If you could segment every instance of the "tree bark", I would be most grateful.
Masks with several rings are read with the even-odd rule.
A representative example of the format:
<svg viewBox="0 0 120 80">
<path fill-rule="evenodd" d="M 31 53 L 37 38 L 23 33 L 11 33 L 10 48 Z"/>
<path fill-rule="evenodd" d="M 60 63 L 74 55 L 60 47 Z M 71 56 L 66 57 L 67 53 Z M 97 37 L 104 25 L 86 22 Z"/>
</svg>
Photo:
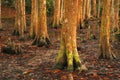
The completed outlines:
<svg viewBox="0 0 120 80">
<path fill-rule="evenodd" d="M 112 59 L 117 57 L 112 53 L 111 49 L 110 38 L 110 1 L 112 0 L 103 0 L 103 5 L 102 18 L 100 32 L 100 53 L 99 58 Z"/>
<path fill-rule="evenodd" d="M 92 8 L 91 12 L 93 17 L 95 18 L 96 16 L 96 10 L 97 12 L 96 6 L 97 8 L 96 4 L 96 0 L 91 0 L 92 4 L 91 2 L 91 10 Z"/>
<path fill-rule="evenodd" d="M 33 45 L 39 45 L 37 46 L 41 47 L 45 45 L 47 48 L 50 44 L 49 37 L 47 31 L 47 25 L 46 12 L 46 0 L 38 0 L 38 26 L 36 28 L 36 34 L 34 42 L 33 40 Z"/>
<path fill-rule="evenodd" d="M 78 12 L 77 14 L 78 10 L 77 12 L 78 6 L 78 0 L 64 0 L 64 4 L 65 4 L 64 6 L 65 10 L 63 23 L 62 28 L 61 41 L 60 46 L 60 50 L 57 57 L 56 62 L 55 68 L 63 69 L 63 68 L 67 67 L 68 72 L 69 71 L 72 71 L 77 69 L 78 70 L 82 70 L 81 67 L 82 66 L 81 61 L 78 54 L 76 40 L 76 36 L 77 20 L 77 16 Z"/>
<path fill-rule="evenodd" d="M 59 26 L 60 22 L 60 6 L 61 2 L 60 4 L 61 0 L 54 0 L 55 2 L 54 14 L 53 27 L 56 28 Z"/>
<path fill-rule="evenodd" d="M 30 32 L 30 36 L 31 38 L 35 38 L 36 32 L 37 34 L 37 29 L 36 29 L 38 25 L 38 0 L 32 0 L 32 8 L 31 12 L 32 10 L 31 15 L 31 21 Z"/>
<path fill-rule="evenodd" d="M 26 26 L 26 21 L 25 8 L 25 0 L 16 0 L 16 6 L 15 4 L 16 8 L 16 13 L 15 22 L 14 33 L 12 34 L 17 35 L 19 35 L 22 40 L 24 37 L 24 33 Z"/>
<path fill-rule="evenodd" d="M 115 0 L 115 26 L 116 30 L 119 30 L 119 24 L 118 26 L 119 20 L 119 0 Z"/>
</svg>

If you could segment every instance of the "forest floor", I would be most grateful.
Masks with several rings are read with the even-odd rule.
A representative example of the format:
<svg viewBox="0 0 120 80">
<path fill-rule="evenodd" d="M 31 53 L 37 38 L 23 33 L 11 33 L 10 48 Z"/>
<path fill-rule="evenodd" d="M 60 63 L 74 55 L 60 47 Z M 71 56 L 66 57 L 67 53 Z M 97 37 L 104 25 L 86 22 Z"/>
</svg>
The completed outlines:
<svg viewBox="0 0 120 80">
<path fill-rule="evenodd" d="M 9 37 L 17 44 L 20 44 L 22 47 L 23 53 L 21 54 L 9 54 L 1 53 L 0 51 L 0 80 L 68 80 L 69 77 L 73 78 L 73 80 L 120 80 L 120 58 L 118 58 L 114 60 L 110 60 L 100 59 L 100 61 L 97 57 L 99 52 L 99 42 L 98 38 L 96 39 L 91 39 L 85 40 L 86 33 L 87 29 L 84 29 L 78 30 L 77 41 L 78 51 L 83 64 L 87 65 L 88 71 L 82 72 L 80 73 L 76 71 L 72 72 L 67 72 L 66 70 L 62 70 L 54 69 L 52 68 L 55 63 L 55 59 L 59 51 L 60 43 L 60 35 L 61 29 L 54 29 L 50 28 L 48 29 L 50 38 L 52 44 L 49 48 L 43 47 L 39 47 L 31 45 L 31 44 L 33 40 L 29 38 L 28 33 L 25 34 L 25 40 L 20 42 L 19 37 L 15 36 L 12 35 L 13 31 L 14 23 L 14 18 L 13 20 L 14 14 L 13 14 L 12 18 L 10 15 L 9 20 L 6 16 L 8 16 L 9 15 L 4 12 L 3 12 L 2 17 L 3 15 L 5 16 L 2 20 L 3 26 L 3 31 L 0 31 L 0 50 L 1 52 L 1 48 L 6 42 Z M 117 54 L 115 55 L 120 55 L 120 43 L 116 41 L 115 41 L 113 45 L 114 49 L 113 52 Z M 95 25 L 93 21 L 90 22 L 92 23 L 90 24 Z M 96 32 L 97 37 L 98 36 L 98 32 Z M 28 28 L 29 30 L 29 26 L 28 24 Z M 29 25 L 29 20 L 28 23 Z"/>
</svg>

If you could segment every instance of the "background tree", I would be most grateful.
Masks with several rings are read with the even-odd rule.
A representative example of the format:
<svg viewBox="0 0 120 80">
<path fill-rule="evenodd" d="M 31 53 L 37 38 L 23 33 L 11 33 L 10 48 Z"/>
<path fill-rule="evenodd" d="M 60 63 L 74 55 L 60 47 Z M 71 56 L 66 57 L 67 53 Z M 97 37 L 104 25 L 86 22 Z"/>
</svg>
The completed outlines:
<svg viewBox="0 0 120 80">
<path fill-rule="evenodd" d="M 96 10 L 97 11 L 96 7 L 97 8 L 96 4 L 96 0 L 91 0 L 91 13 L 94 18 L 96 17 L 96 12 L 97 14 Z"/>
<path fill-rule="evenodd" d="M 69 71 L 72 71 L 76 69 L 80 70 L 83 68 L 81 68 L 82 66 L 81 61 L 78 54 L 76 40 L 76 36 L 77 20 L 77 16 L 78 12 L 77 14 L 78 10 L 77 12 L 78 6 L 78 0 L 64 0 L 64 6 L 65 10 L 63 23 L 62 26 L 61 42 L 60 46 L 60 50 L 57 57 L 56 62 L 55 68 L 63 69 L 63 68 L 67 67 L 68 72 Z"/>
<path fill-rule="evenodd" d="M 49 37 L 47 31 L 47 26 L 46 13 L 46 0 L 38 0 L 38 26 L 36 27 L 36 31 L 35 40 L 33 41 L 33 45 L 38 45 L 40 47 L 46 45 L 44 46 L 49 46 L 50 44 Z"/>
<path fill-rule="evenodd" d="M 16 35 L 20 35 L 20 38 L 24 38 L 24 32 L 26 28 L 26 22 L 25 9 L 25 0 L 16 0 L 16 12 L 15 25 L 14 30 L 15 28 L 14 33 Z"/>
<path fill-rule="evenodd" d="M 78 0 L 78 27 L 83 27 L 83 22 L 84 22 L 83 18 L 82 14 L 83 16 L 83 0 Z"/>
<path fill-rule="evenodd" d="M 101 22 L 100 35 L 100 53 L 99 58 L 103 58 L 112 59 L 117 57 L 113 54 L 115 53 L 112 53 L 111 49 L 110 38 L 110 4 L 111 0 L 103 0 L 103 5 L 102 18 Z"/>
<path fill-rule="evenodd" d="M 32 8 L 31 12 L 32 10 L 31 15 L 31 21 L 30 32 L 30 36 L 31 38 L 35 38 L 36 33 L 36 29 L 38 25 L 38 0 L 32 0 Z"/>
<path fill-rule="evenodd" d="M 59 26 L 60 22 L 60 12 L 61 0 L 54 0 L 55 4 L 54 11 L 54 16 L 53 23 L 53 27 L 56 28 Z"/>
<path fill-rule="evenodd" d="M 114 0 L 115 2 L 115 27 L 118 31 L 119 29 L 119 24 L 118 26 L 119 20 L 119 0 Z"/>
</svg>

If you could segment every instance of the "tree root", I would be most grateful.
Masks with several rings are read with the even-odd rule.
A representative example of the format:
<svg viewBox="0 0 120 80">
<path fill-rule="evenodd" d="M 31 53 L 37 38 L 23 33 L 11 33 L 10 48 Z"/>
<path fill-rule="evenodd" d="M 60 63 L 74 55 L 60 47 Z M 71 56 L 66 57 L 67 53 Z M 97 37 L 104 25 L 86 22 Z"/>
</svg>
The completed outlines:
<svg viewBox="0 0 120 80">
<path fill-rule="evenodd" d="M 22 53 L 22 49 L 20 45 L 19 44 L 15 44 L 15 43 L 10 40 L 12 39 L 8 39 L 7 43 L 3 46 L 2 45 L 1 52 L 9 54 L 21 54 Z"/>
<path fill-rule="evenodd" d="M 48 38 L 44 38 L 42 37 L 38 39 L 36 37 L 35 39 L 32 43 L 32 45 L 38 45 L 36 46 L 41 47 L 45 46 L 46 48 L 50 48 L 49 47 L 51 44 L 49 39 Z"/>
</svg>

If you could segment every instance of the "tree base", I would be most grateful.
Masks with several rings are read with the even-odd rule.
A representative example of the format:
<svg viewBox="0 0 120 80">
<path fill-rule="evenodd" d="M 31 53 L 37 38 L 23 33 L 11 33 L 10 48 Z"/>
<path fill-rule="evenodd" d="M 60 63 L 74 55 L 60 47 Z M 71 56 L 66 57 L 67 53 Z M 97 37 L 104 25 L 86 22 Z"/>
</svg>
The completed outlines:
<svg viewBox="0 0 120 80">
<path fill-rule="evenodd" d="M 2 46 L 1 51 L 1 52 L 9 54 L 21 54 L 22 53 L 22 49 L 20 45 L 16 44 L 13 42 L 10 41 L 12 40 L 9 40 L 6 45 Z"/>
<path fill-rule="evenodd" d="M 19 31 L 15 30 L 14 29 L 13 36 L 20 36 L 20 35 Z"/>
<path fill-rule="evenodd" d="M 108 55 L 104 54 L 106 55 L 100 54 L 101 55 L 97 58 L 102 59 L 116 59 L 116 55 L 113 53 L 112 53 Z"/>
<path fill-rule="evenodd" d="M 51 44 L 49 39 L 46 37 L 47 38 L 40 37 L 39 39 L 35 38 L 35 39 L 32 43 L 32 45 L 38 45 L 36 46 L 41 47 L 46 46 L 44 47 L 49 48 L 50 44 Z"/>
<path fill-rule="evenodd" d="M 73 72 L 71 71 L 78 70 L 80 72 L 84 70 L 88 70 L 87 69 L 85 66 L 84 64 L 84 66 L 82 65 L 80 60 L 79 57 L 78 53 L 76 51 L 72 51 L 72 52 L 67 51 L 63 52 L 65 51 L 60 51 L 60 52 L 57 57 L 56 63 L 54 67 L 54 68 L 61 69 L 67 69 L 67 71 Z"/>
</svg>

